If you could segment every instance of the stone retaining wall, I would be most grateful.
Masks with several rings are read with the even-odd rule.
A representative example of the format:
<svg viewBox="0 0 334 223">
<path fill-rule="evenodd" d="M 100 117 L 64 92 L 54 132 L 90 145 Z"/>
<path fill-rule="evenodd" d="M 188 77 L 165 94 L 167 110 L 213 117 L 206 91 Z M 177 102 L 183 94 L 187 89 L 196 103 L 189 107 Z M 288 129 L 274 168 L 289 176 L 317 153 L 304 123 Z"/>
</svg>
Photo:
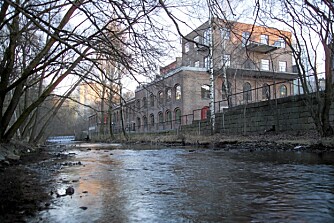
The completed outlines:
<svg viewBox="0 0 334 223">
<path fill-rule="evenodd" d="M 235 133 L 263 132 L 274 129 L 277 131 L 302 131 L 315 130 L 315 125 L 308 109 L 303 99 L 303 96 L 297 95 L 299 96 L 292 96 L 275 100 L 261 102 L 243 105 L 227 109 L 222 113 L 216 114 L 216 132 Z M 334 105 L 332 105 L 330 115 L 331 123 L 334 119 Z"/>
</svg>

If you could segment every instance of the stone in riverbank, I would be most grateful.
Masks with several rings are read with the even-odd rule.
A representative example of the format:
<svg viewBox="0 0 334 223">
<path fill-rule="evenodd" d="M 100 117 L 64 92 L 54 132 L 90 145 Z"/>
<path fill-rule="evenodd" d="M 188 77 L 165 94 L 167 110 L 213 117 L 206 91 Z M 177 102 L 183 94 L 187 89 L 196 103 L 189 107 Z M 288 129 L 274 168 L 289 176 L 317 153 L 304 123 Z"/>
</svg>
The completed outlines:
<svg viewBox="0 0 334 223">
<path fill-rule="evenodd" d="M 4 143 L 0 144 L 0 162 L 2 162 L 9 161 L 7 162 L 19 161 L 22 155 L 35 151 L 35 149 L 27 144 L 19 143 L 15 142 L 17 143 Z"/>
<path fill-rule="evenodd" d="M 0 222 L 24 222 L 25 217 L 33 215 L 38 209 L 48 208 L 49 205 L 45 205 L 45 202 L 52 197 L 46 191 L 48 184 L 47 180 L 49 175 L 46 171 L 38 172 L 32 170 L 29 166 L 46 159 L 50 156 L 49 153 L 42 150 L 37 150 L 21 144 L 0 144 L 0 150 L 4 159 L 0 162 Z M 43 180 L 41 180 L 41 175 L 44 174 Z"/>
</svg>

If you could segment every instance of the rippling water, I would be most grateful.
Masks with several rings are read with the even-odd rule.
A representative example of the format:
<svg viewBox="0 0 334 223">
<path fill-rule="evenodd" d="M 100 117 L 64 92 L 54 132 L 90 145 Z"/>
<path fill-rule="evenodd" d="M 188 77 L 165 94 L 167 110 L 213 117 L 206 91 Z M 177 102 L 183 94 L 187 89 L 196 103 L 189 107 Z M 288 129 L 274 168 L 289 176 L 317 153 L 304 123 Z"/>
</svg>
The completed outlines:
<svg viewBox="0 0 334 223">
<path fill-rule="evenodd" d="M 58 191 L 64 190 L 68 185 L 73 185 L 75 191 L 74 195 L 54 199 L 50 209 L 40 212 L 37 217 L 30 221 L 59 222 L 311 222 L 334 222 L 334 154 L 320 156 L 316 154 L 301 152 L 270 152 L 266 151 L 256 152 L 212 150 L 195 150 L 171 148 L 167 149 L 160 148 L 145 150 L 104 150 L 97 150 L 96 146 L 93 150 L 79 149 L 75 150 L 76 155 L 72 161 L 82 161 L 83 166 L 67 167 L 62 169 L 59 175 L 53 176 L 59 184 Z"/>
</svg>

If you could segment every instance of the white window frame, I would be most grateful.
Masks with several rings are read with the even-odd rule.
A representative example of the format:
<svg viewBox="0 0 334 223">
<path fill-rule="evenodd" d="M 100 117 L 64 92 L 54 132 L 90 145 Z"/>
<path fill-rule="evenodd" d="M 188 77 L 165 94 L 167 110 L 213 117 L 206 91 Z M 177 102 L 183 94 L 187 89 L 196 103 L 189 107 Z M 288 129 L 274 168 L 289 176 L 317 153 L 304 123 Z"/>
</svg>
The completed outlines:
<svg viewBox="0 0 334 223">
<path fill-rule="evenodd" d="M 204 58 L 204 67 L 208 69 L 210 68 L 210 57 L 208 56 Z"/>
<path fill-rule="evenodd" d="M 280 47 L 283 48 L 287 47 L 286 46 L 285 40 L 281 37 L 279 37 L 278 42 L 280 43 Z"/>
<path fill-rule="evenodd" d="M 270 70 L 270 61 L 267 59 L 261 59 L 261 70 L 268 71 Z"/>
<path fill-rule="evenodd" d="M 269 43 L 269 36 L 265 34 L 261 34 L 260 39 L 260 43 L 268 45 Z"/>
<path fill-rule="evenodd" d="M 200 62 L 199 61 L 195 61 L 194 66 L 194 67 L 199 68 L 200 66 Z"/>
<path fill-rule="evenodd" d="M 279 72 L 287 72 L 287 62 L 285 61 L 279 61 Z"/>
<path fill-rule="evenodd" d="M 221 39 L 224 40 L 229 40 L 230 38 L 231 33 L 230 29 L 226 28 L 221 28 Z"/>
<path fill-rule="evenodd" d="M 211 28 L 210 28 L 206 30 L 205 30 L 203 34 L 203 44 L 207 46 L 208 46 L 211 40 Z"/>
</svg>

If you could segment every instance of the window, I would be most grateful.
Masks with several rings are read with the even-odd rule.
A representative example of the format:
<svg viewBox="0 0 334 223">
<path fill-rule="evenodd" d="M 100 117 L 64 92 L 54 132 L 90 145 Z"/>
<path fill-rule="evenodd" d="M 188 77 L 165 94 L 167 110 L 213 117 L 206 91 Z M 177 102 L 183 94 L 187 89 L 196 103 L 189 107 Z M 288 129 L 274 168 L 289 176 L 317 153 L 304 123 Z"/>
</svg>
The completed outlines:
<svg viewBox="0 0 334 223">
<path fill-rule="evenodd" d="M 137 125 L 139 129 L 141 125 L 141 120 L 138 116 L 137 119 Z"/>
<path fill-rule="evenodd" d="M 267 35 L 262 34 L 260 37 L 260 42 L 263 44 L 267 44 L 268 46 L 269 42 L 269 36 Z"/>
<path fill-rule="evenodd" d="M 158 100 L 159 104 L 162 104 L 163 102 L 163 93 L 161 90 L 158 94 Z"/>
<path fill-rule="evenodd" d="M 287 70 L 287 62 L 285 61 L 279 61 L 279 72 L 286 72 Z"/>
<path fill-rule="evenodd" d="M 247 102 L 252 100 L 251 84 L 247 82 L 245 84 L 244 82 L 243 89 L 243 100 Z"/>
<path fill-rule="evenodd" d="M 286 97 L 287 95 L 287 88 L 283 83 L 280 87 L 280 97 Z"/>
<path fill-rule="evenodd" d="M 264 83 L 262 89 L 262 99 L 267 100 L 265 99 L 269 100 L 270 98 L 270 88 L 268 84 L 266 83 Z"/>
<path fill-rule="evenodd" d="M 184 45 L 185 51 L 184 50 L 185 53 L 189 52 L 190 47 L 190 43 L 188 42 L 187 41 Z"/>
<path fill-rule="evenodd" d="M 150 125 L 153 126 L 155 125 L 154 114 L 150 114 Z"/>
<path fill-rule="evenodd" d="M 229 40 L 230 39 L 230 35 L 231 33 L 229 29 L 227 28 L 222 28 L 221 31 L 221 39 L 224 40 Z"/>
<path fill-rule="evenodd" d="M 248 46 L 248 44 L 250 37 L 250 32 L 243 32 L 242 35 L 242 45 L 244 48 L 247 44 Z"/>
<path fill-rule="evenodd" d="M 200 65 L 199 61 L 195 61 L 194 66 L 197 68 L 199 68 Z"/>
<path fill-rule="evenodd" d="M 174 112 L 175 114 L 175 119 L 176 123 L 180 124 L 181 122 L 181 110 L 178 108 L 176 108 Z"/>
<path fill-rule="evenodd" d="M 269 70 L 269 60 L 266 59 L 262 59 L 261 62 L 261 70 Z"/>
<path fill-rule="evenodd" d="M 278 46 L 282 48 L 285 48 L 286 42 L 285 44 L 285 40 L 281 37 L 280 36 L 278 40 L 277 43 L 278 41 Z"/>
<path fill-rule="evenodd" d="M 171 122 L 172 118 L 172 114 L 171 114 L 170 110 L 168 110 L 166 111 L 166 115 L 165 119 L 166 117 L 166 122 Z"/>
<path fill-rule="evenodd" d="M 222 56 L 222 66 L 229 67 L 230 67 L 230 55 L 228 54 L 226 54 Z"/>
<path fill-rule="evenodd" d="M 211 29 L 208 29 L 204 31 L 203 36 L 203 44 L 208 46 L 210 44 L 211 38 L 210 39 L 211 34 L 210 36 Z"/>
<path fill-rule="evenodd" d="M 204 67 L 208 69 L 210 68 L 210 60 L 209 56 L 208 56 L 204 58 Z"/>
<path fill-rule="evenodd" d="M 163 114 L 164 113 L 160 112 L 158 114 L 159 123 L 163 123 L 164 122 L 163 119 Z"/>
<path fill-rule="evenodd" d="M 181 86 L 179 85 L 175 85 L 175 100 L 181 100 Z"/>
<path fill-rule="evenodd" d="M 146 116 L 143 116 L 143 123 L 144 127 L 147 127 L 148 125 L 148 121 Z"/>
<path fill-rule="evenodd" d="M 147 98 L 145 96 L 143 99 L 143 108 L 147 108 Z"/>
<path fill-rule="evenodd" d="M 194 42 L 194 48 L 198 47 L 197 46 L 196 42 L 197 43 L 200 43 L 199 39 L 200 41 L 199 36 L 196 36 L 194 39 L 195 44 Z"/>
<path fill-rule="evenodd" d="M 154 107 L 154 96 L 152 93 L 150 96 L 150 106 L 153 107 Z"/>
<path fill-rule="evenodd" d="M 171 88 L 168 88 L 166 91 L 166 101 L 171 101 L 172 96 L 172 92 Z"/>
<path fill-rule="evenodd" d="M 210 97 L 210 86 L 208 85 L 202 85 L 201 88 L 201 95 L 202 99 L 209 99 Z"/>
</svg>

